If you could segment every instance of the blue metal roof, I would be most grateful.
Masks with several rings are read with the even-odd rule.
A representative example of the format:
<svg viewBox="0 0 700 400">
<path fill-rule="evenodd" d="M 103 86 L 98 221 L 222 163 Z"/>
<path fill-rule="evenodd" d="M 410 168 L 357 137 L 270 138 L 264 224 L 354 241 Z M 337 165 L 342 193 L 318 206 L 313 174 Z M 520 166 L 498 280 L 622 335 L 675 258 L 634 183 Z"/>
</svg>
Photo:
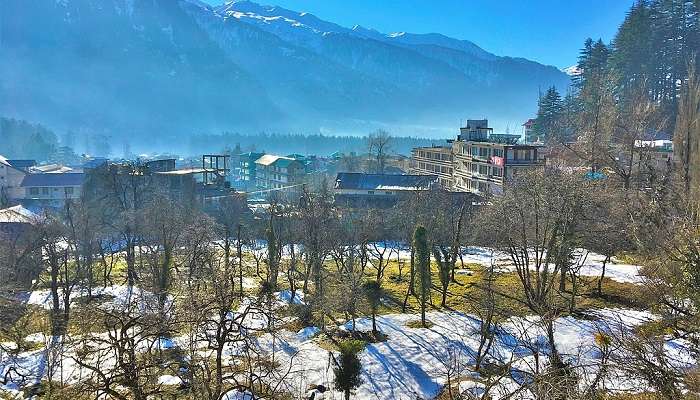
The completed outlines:
<svg viewBox="0 0 700 400">
<path fill-rule="evenodd" d="M 335 189 L 365 190 L 375 190 L 379 189 L 396 190 L 425 190 L 430 188 L 437 182 L 438 178 L 436 175 L 407 175 L 385 174 L 346 173 L 345 173 L 337 173 Z"/>
<path fill-rule="evenodd" d="M 76 186 L 82 186 L 85 178 L 85 173 L 37 173 L 35 174 L 29 174 L 25 176 L 20 187 L 53 187 Z"/>
</svg>

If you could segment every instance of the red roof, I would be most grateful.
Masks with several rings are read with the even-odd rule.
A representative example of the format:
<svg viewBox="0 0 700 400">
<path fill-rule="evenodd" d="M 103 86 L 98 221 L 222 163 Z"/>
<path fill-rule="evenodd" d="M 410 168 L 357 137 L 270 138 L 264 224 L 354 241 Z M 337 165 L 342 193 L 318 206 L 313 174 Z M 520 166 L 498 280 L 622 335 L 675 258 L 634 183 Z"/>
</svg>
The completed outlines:
<svg viewBox="0 0 700 400">
<path fill-rule="evenodd" d="M 534 125 L 535 120 L 531 118 L 532 119 L 528 119 L 522 126 L 529 127 L 533 125 Z"/>
</svg>

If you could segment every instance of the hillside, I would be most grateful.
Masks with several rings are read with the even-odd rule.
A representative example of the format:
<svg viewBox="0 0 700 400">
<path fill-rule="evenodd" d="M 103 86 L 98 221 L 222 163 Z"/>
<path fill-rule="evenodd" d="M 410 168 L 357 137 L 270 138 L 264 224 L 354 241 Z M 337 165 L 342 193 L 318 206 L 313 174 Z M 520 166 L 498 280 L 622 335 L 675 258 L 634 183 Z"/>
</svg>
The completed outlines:
<svg viewBox="0 0 700 400">
<path fill-rule="evenodd" d="M 40 122 L 54 129 L 142 138 L 164 142 L 195 133 L 279 131 L 277 132 L 359 134 L 381 127 L 400 135 L 447 136 L 459 120 L 468 116 L 487 116 L 502 123 L 519 121 L 534 114 L 538 89 L 554 84 L 562 88 L 568 84 L 568 76 L 555 68 L 522 59 L 495 56 L 473 43 L 436 34 L 421 35 L 406 33 L 384 34 L 368 28 L 346 28 L 305 13 L 243 1 L 212 8 L 194 0 L 126 0 L 42 1 L 31 4 L 20 0 L 4 1 L 0 27 L 0 97 L 13 100 L 0 102 L 0 115 Z"/>
</svg>

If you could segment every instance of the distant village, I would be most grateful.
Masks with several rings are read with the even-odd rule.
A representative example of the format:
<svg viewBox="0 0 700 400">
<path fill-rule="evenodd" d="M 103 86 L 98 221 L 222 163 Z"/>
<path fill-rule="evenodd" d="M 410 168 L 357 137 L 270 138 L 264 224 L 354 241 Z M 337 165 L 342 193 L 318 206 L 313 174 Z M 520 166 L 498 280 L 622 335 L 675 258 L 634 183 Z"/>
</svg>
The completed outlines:
<svg viewBox="0 0 700 400">
<path fill-rule="evenodd" d="M 524 171 L 543 167 L 548 164 L 567 165 L 566 156 L 555 148 L 546 146 L 542 138 L 533 134 L 534 120 L 530 119 L 522 125 L 522 135 L 495 133 L 486 119 L 466 121 L 456 138 L 428 147 L 413 148 L 411 157 L 391 152 L 391 137 L 385 134 L 369 137 L 367 154 L 345 154 L 338 152 L 329 155 L 273 154 L 262 152 L 242 152 L 239 147 L 221 154 L 206 154 L 199 157 L 181 158 L 175 155 L 141 156 L 133 160 L 113 160 L 101 157 L 77 156 L 70 147 L 59 147 L 55 161 L 0 158 L 0 223 L 10 223 L 27 215 L 40 213 L 44 210 L 61 208 L 67 200 L 74 200 L 93 188 L 93 182 L 106 172 L 128 176 L 136 176 L 173 197 L 205 210 L 224 198 L 234 196 L 245 198 L 252 210 L 263 209 L 271 196 L 284 201 L 297 201 L 302 188 L 307 185 L 317 189 L 324 185 L 331 189 L 336 203 L 356 207 L 386 207 L 394 204 L 407 194 L 428 190 L 442 190 L 470 195 L 476 199 L 502 194 L 509 182 Z M 628 163 L 638 176 L 644 176 L 644 168 L 650 174 L 669 169 L 673 158 L 673 145 L 670 138 L 655 133 L 646 140 L 634 141 L 638 150 L 630 154 L 637 158 Z M 579 170 L 589 179 L 606 179 L 606 171 L 591 172 L 586 166 Z M 621 152 L 619 158 L 628 156 Z"/>
</svg>

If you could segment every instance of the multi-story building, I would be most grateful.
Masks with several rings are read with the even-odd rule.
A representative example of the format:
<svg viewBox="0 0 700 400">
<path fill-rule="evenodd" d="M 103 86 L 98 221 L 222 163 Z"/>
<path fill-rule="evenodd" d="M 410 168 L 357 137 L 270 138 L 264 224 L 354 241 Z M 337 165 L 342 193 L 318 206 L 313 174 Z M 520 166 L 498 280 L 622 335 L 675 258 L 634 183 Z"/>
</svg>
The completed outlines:
<svg viewBox="0 0 700 400">
<path fill-rule="evenodd" d="M 20 186 L 24 177 L 28 172 L 20 168 L 14 166 L 4 157 L 0 156 L 0 207 L 13 203 L 13 199 L 16 198 L 21 190 Z"/>
<path fill-rule="evenodd" d="M 502 193 L 504 185 L 525 169 L 530 169 L 544 166 L 544 160 L 540 153 L 541 147 L 535 145 L 517 144 L 521 135 L 493 134 L 493 129 L 488 127 L 488 120 L 468 120 L 466 126 L 461 128 L 457 139 L 451 142 L 451 147 L 443 147 L 428 153 L 425 148 L 414 149 L 413 159 L 418 166 L 414 171 L 421 174 L 437 174 L 437 170 L 442 171 L 445 167 L 448 174 L 442 176 L 442 179 L 451 179 L 448 188 L 455 191 L 469 192 L 481 195 L 492 193 Z M 450 151 L 449 161 L 449 168 L 444 161 L 445 155 Z"/>
<path fill-rule="evenodd" d="M 256 183 L 259 188 L 266 189 L 274 189 L 285 188 L 302 183 L 305 172 L 305 165 L 301 162 L 294 158 L 266 154 L 255 160 L 256 168 Z"/>
<path fill-rule="evenodd" d="M 428 147 L 420 147 L 412 149 L 412 160 L 410 172 L 413 174 L 428 175 L 436 175 L 441 186 L 447 189 L 452 189 L 454 185 L 454 171 L 452 146 L 434 146 Z"/>
<path fill-rule="evenodd" d="M 264 153 L 252 152 L 248 152 L 237 155 L 238 163 L 234 167 L 234 181 L 237 188 L 248 189 L 255 187 L 256 183 L 256 161 L 265 154 Z"/>
</svg>

